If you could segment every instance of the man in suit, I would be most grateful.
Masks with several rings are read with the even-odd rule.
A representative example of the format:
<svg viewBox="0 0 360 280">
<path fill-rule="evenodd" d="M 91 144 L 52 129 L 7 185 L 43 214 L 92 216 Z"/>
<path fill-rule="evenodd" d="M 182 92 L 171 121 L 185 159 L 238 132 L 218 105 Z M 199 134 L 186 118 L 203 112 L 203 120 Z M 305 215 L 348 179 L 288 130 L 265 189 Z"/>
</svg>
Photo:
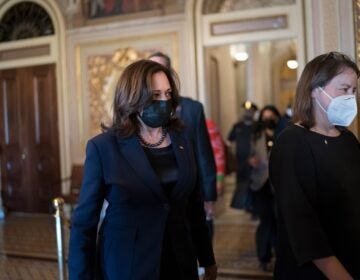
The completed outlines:
<svg viewBox="0 0 360 280">
<path fill-rule="evenodd" d="M 216 180 L 216 166 L 214 157 L 208 132 L 207 130 L 203 105 L 199 102 L 187 97 L 180 97 L 180 104 L 177 109 L 177 116 L 183 121 L 188 132 L 193 141 L 199 177 L 199 183 L 201 187 L 209 232 L 211 239 L 213 236 L 213 227 L 214 203 L 217 199 Z M 171 59 L 165 54 L 160 52 L 156 52 L 149 56 L 150 60 L 157 62 L 171 69 Z"/>
</svg>

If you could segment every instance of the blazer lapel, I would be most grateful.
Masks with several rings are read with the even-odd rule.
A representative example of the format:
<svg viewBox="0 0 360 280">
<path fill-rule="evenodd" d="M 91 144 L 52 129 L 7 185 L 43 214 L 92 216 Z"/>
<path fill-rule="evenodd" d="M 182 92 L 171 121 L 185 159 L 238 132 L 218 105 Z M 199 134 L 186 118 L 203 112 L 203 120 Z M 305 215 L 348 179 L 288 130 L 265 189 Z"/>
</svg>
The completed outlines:
<svg viewBox="0 0 360 280">
<path fill-rule="evenodd" d="M 136 136 L 124 139 L 119 139 L 118 141 L 120 148 L 120 150 L 124 157 L 128 162 L 135 172 L 147 187 L 149 187 L 163 202 L 167 202 L 168 200 L 164 194 L 159 180 L 155 172 L 149 162 L 145 153 L 138 140 Z"/>
</svg>

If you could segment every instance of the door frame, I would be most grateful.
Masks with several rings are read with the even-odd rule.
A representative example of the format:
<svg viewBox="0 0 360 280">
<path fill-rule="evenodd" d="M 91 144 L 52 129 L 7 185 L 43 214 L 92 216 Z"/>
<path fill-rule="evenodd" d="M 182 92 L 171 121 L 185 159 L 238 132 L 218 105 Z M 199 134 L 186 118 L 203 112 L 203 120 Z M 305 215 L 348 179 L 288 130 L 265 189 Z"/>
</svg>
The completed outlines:
<svg viewBox="0 0 360 280">
<path fill-rule="evenodd" d="M 303 68 L 306 58 L 303 16 L 303 0 L 296 0 L 294 4 L 272 7 L 255 9 L 231 11 L 232 12 L 209 14 L 203 14 L 203 7 L 206 2 L 205 0 L 195 0 L 194 16 L 195 20 L 196 48 L 198 90 L 198 94 L 199 99 L 204 105 L 207 116 L 211 116 L 213 103 L 211 105 L 210 91 L 207 87 L 206 82 L 206 63 L 205 59 L 206 51 L 206 47 L 210 47 L 221 46 L 225 44 L 252 42 L 257 42 L 261 40 L 269 40 L 296 39 L 299 47 L 297 49 L 297 56 L 299 63 L 299 69 Z M 259 28 L 255 30 L 251 30 L 231 29 L 233 25 L 238 23 L 255 21 L 269 18 L 284 18 L 286 23 L 285 26 L 278 29 L 265 29 Z M 230 124 L 237 118 L 238 110 L 236 102 L 223 102 L 220 106 L 219 110 L 225 114 L 219 113 L 222 117 L 221 122 L 223 123 L 222 132 L 225 133 L 231 129 Z M 216 27 L 221 27 L 224 32 L 216 32 Z M 234 96 L 228 96 L 229 100 L 233 100 Z"/>
<path fill-rule="evenodd" d="M 66 62 L 66 38 L 65 33 L 66 31 L 64 19 L 56 1 L 40 0 L 13 0 L 3 3 L 0 7 L 0 18 L 12 7 L 22 2 L 32 2 L 39 5 L 47 12 L 51 19 L 54 26 L 55 34 L 51 36 L 41 37 L 30 39 L 8 42 L 0 44 L 0 52 L 9 51 L 32 47 L 43 46 L 47 46 L 49 51 L 47 55 L 9 60 L 5 61 L 0 61 L 0 70 L 4 70 L 14 68 L 18 68 L 49 64 L 55 64 L 55 71 L 57 95 L 57 100 L 59 139 L 60 167 L 60 174 L 61 178 L 66 178 L 70 176 L 71 168 L 70 136 L 68 96 L 68 86 L 66 76 L 67 63 Z M 62 186 L 62 194 L 68 189 L 68 183 L 64 182 Z"/>
</svg>

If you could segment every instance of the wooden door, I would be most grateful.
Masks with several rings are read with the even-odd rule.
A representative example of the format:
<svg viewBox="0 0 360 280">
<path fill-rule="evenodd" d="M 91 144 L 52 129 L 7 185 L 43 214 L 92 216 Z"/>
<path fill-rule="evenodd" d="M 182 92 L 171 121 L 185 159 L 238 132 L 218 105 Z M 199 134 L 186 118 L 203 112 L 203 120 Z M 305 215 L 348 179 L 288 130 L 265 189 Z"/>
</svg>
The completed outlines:
<svg viewBox="0 0 360 280">
<path fill-rule="evenodd" d="M 57 100 L 54 65 L 40 66 L 0 71 L 0 147 L 2 187 L 2 195 L 4 206 L 8 211 L 35 212 L 49 212 L 52 198 L 60 193 L 60 175 L 57 108 Z"/>
</svg>

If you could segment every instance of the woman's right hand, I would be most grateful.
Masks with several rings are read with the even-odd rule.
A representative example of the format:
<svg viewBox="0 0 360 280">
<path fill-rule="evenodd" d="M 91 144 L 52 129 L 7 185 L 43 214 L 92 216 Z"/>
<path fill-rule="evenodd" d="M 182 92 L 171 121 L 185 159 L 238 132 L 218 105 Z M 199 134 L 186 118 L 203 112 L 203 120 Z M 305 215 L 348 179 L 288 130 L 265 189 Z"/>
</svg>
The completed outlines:
<svg viewBox="0 0 360 280">
<path fill-rule="evenodd" d="M 317 267 L 328 279 L 333 280 L 353 280 L 353 278 L 345 268 L 335 256 L 331 256 L 327 257 L 313 260 L 313 262 Z"/>
<path fill-rule="evenodd" d="M 217 268 L 216 264 L 213 265 L 205 267 L 205 275 L 203 279 L 204 280 L 216 280 L 217 278 Z"/>
</svg>

